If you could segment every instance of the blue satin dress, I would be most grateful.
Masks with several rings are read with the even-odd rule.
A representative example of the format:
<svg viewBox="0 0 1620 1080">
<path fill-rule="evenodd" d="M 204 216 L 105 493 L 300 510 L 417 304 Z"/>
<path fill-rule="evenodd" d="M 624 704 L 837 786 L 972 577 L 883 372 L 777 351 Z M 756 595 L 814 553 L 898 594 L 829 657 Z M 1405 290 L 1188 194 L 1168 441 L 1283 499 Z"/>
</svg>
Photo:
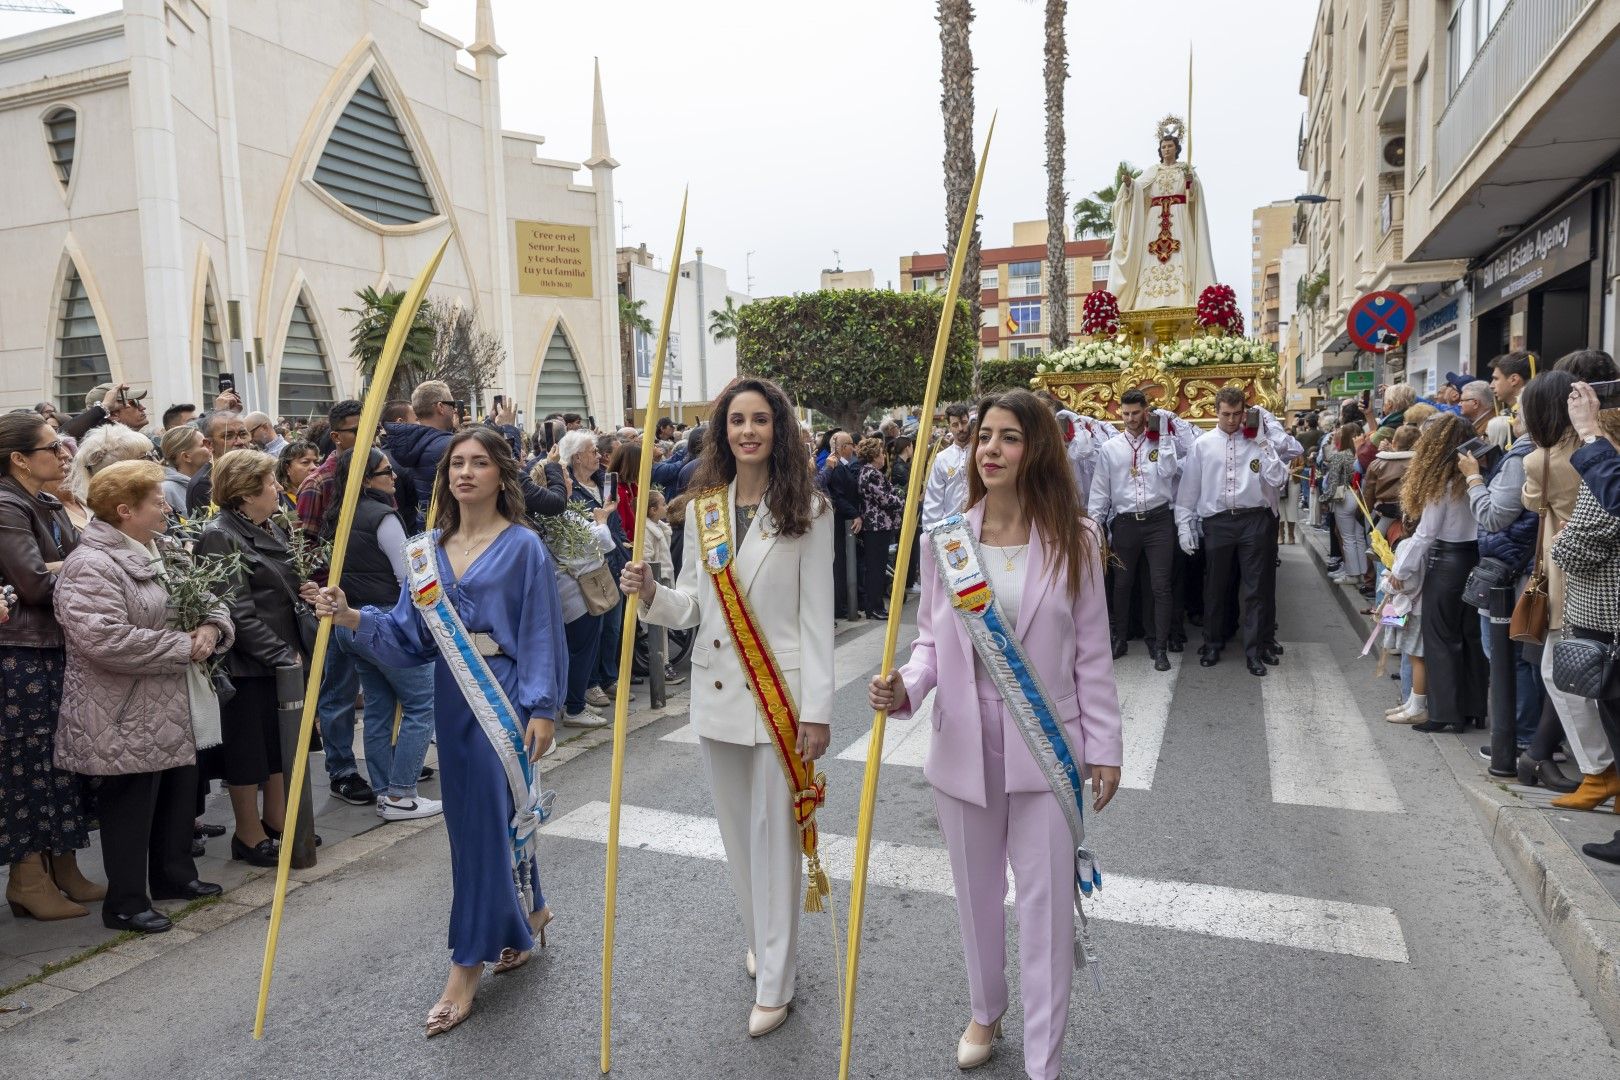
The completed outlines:
<svg viewBox="0 0 1620 1080">
<path fill-rule="evenodd" d="M 394 609 L 363 608 L 355 645 L 381 664 L 404 667 L 434 662 L 437 747 L 445 820 L 450 842 L 453 897 L 447 936 L 454 964 L 469 966 L 496 961 L 504 947 L 527 952 L 534 942 L 513 876 L 508 828 L 514 810 L 507 776 L 413 604 L 407 585 Z M 456 581 L 442 546 L 437 550 L 440 581 L 467 630 L 492 635 L 504 654 L 485 659 L 523 725 L 532 717 L 559 718 L 566 689 L 567 650 L 551 558 L 538 535 L 525 525 L 511 525 L 493 541 Z M 533 883 L 534 911 L 545 907 L 536 865 Z"/>
</svg>

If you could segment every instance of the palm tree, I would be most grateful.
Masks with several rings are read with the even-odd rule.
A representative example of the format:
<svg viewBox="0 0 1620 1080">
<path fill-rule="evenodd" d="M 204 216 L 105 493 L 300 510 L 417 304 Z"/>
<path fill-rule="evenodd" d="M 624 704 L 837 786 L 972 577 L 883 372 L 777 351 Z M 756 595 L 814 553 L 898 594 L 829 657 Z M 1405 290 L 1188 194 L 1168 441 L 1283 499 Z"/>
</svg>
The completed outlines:
<svg viewBox="0 0 1620 1080">
<path fill-rule="evenodd" d="M 1119 187 L 1127 175 L 1133 179 L 1141 173 L 1128 162 L 1122 161 L 1117 164 L 1113 182 L 1108 186 L 1077 202 L 1073 209 L 1077 235 L 1108 239 L 1113 236 L 1112 207 L 1117 198 Z"/>
<path fill-rule="evenodd" d="M 711 309 L 709 313 L 710 322 L 709 329 L 712 338 L 716 343 L 736 339 L 738 335 L 738 309 L 733 298 L 727 295 L 722 309 Z"/>
<path fill-rule="evenodd" d="M 374 372 L 390 328 L 404 300 L 405 292 L 386 288 L 380 292 L 369 286 L 355 293 L 360 307 L 340 309 L 343 313 L 357 317 L 351 335 L 351 355 L 368 384 Z M 434 369 L 433 355 L 437 329 L 431 318 L 428 307 L 425 303 L 418 309 L 390 383 L 389 395 L 396 398 L 408 398 L 417 384 L 430 378 Z"/>
<path fill-rule="evenodd" d="M 944 125 L 944 170 L 947 222 L 945 248 L 947 263 L 954 259 L 956 243 L 964 222 L 977 164 L 973 140 L 974 98 L 970 29 L 973 16 L 971 0 L 939 0 L 937 14 L 940 30 L 942 65 L 942 110 Z M 972 393 L 979 396 L 982 352 L 976 343 L 982 319 L 980 304 L 980 234 L 974 221 L 964 265 L 962 292 L 970 303 L 975 344 L 972 371 Z"/>
<path fill-rule="evenodd" d="M 1045 15 L 1044 75 L 1046 103 L 1046 165 L 1048 177 L 1047 210 L 1048 233 L 1047 254 L 1048 276 L 1047 297 L 1050 350 L 1056 351 L 1065 348 L 1069 341 L 1067 308 L 1069 287 L 1067 274 L 1065 212 L 1067 207 L 1063 179 L 1065 160 L 1064 87 L 1068 75 L 1065 24 L 1067 0 L 1047 0 Z"/>
</svg>

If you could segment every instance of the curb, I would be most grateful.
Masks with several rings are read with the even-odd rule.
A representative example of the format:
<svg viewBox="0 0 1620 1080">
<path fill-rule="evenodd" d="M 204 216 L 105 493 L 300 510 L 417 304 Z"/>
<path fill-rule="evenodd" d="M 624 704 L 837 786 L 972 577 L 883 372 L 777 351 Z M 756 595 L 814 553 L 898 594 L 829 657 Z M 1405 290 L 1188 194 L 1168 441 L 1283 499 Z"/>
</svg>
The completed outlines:
<svg viewBox="0 0 1620 1080">
<path fill-rule="evenodd" d="M 1566 967 L 1612 1041 L 1620 1045 L 1620 905 L 1594 877 L 1580 854 L 1547 821 L 1544 813 L 1481 775 L 1464 741 L 1430 737 L 1479 820 L 1492 849 L 1563 960 Z M 1330 586 L 1352 627 L 1367 626 L 1355 603 L 1360 597 L 1339 586 Z M 1318 568 L 1326 572 L 1325 545 L 1303 540 Z"/>
</svg>

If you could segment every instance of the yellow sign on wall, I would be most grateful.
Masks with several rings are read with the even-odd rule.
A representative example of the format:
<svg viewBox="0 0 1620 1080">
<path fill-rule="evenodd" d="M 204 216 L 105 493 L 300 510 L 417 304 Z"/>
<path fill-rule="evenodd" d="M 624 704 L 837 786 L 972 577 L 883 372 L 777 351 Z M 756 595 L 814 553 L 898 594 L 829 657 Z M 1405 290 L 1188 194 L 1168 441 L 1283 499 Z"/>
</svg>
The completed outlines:
<svg viewBox="0 0 1620 1080">
<path fill-rule="evenodd" d="M 585 298 L 593 298 L 591 253 L 592 247 L 591 227 L 518 220 L 516 224 L 515 258 L 519 295 Z"/>
</svg>

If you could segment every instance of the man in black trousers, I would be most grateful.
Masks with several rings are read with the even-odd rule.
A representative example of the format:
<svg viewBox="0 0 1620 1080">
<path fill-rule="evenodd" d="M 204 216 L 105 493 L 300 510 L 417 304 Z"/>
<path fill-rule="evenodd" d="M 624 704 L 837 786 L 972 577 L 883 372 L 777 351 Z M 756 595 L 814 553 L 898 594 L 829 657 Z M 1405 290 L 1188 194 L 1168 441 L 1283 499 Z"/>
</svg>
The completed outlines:
<svg viewBox="0 0 1620 1080">
<path fill-rule="evenodd" d="M 1219 663 L 1231 580 L 1237 576 L 1246 667 L 1251 674 L 1265 677 L 1268 665 L 1279 663 L 1279 656 L 1264 644 L 1271 635 L 1275 577 L 1272 572 L 1279 493 L 1287 483 L 1287 461 L 1300 454 L 1300 446 L 1265 408 L 1246 409 L 1243 391 L 1229 386 L 1217 393 L 1217 427 L 1199 438 L 1183 468 L 1175 506 L 1180 545 L 1189 555 L 1201 546 L 1205 553 L 1205 604 L 1200 665 L 1207 667 Z"/>
<path fill-rule="evenodd" d="M 1178 465 L 1175 440 L 1166 415 L 1150 413 L 1146 396 L 1135 388 L 1122 395 L 1119 412 L 1124 425 L 1123 437 L 1111 439 L 1098 448 L 1088 501 L 1089 515 L 1106 529 L 1115 559 L 1112 603 L 1110 614 L 1114 658 L 1122 657 L 1128 649 L 1128 625 L 1139 560 L 1147 561 L 1153 602 L 1152 625 L 1147 647 L 1158 671 L 1168 671 L 1167 639 L 1172 619 L 1172 581 L 1176 535 L 1173 501 Z"/>
</svg>

